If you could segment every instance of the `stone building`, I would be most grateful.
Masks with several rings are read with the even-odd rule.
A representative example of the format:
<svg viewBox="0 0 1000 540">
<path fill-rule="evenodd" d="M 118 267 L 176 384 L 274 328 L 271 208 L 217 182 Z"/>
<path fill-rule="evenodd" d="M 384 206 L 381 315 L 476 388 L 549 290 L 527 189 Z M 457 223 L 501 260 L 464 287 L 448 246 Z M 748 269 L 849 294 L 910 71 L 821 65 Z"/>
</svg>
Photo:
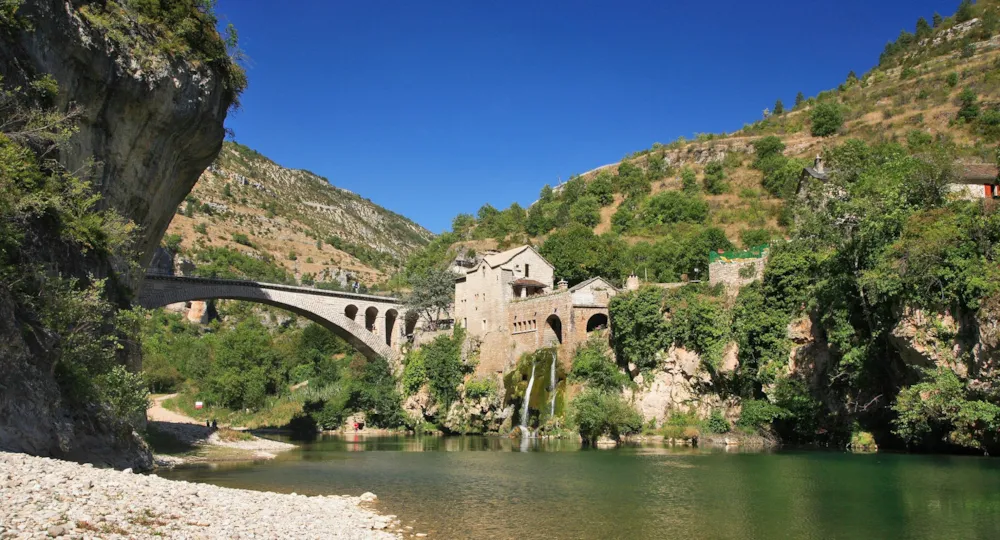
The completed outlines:
<svg viewBox="0 0 1000 540">
<path fill-rule="evenodd" d="M 482 375 L 503 372 L 514 366 L 521 355 L 543 347 L 559 346 L 559 359 L 568 367 L 577 345 L 585 341 L 590 332 L 608 326 L 608 302 L 619 290 L 599 276 L 569 288 L 564 280 L 555 284 L 554 267 L 531 246 L 521 246 L 499 253 L 488 253 L 456 279 L 454 319 L 466 328 L 470 336 L 480 341 L 480 357 L 477 372 Z"/>
<path fill-rule="evenodd" d="M 991 203 L 993 199 L 1000 198 L 1000 180 L 998 180 L 998 169 L 996 165 L 987 163 L 959 161 L 956 177 L 948 184 L 949 192 L 953 193 L 958 199 L 973 200 L 980 200 L 985 199 Z"/>
</svg>

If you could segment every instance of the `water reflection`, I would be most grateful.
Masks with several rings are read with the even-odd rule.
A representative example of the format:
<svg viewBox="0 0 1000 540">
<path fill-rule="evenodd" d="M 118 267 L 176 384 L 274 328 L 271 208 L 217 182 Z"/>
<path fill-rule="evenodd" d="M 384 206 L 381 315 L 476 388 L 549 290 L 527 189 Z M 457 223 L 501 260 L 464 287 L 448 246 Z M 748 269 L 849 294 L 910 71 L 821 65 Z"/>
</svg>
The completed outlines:
<svg viewBox="0 0 1000 540">
<path fill-rule="evenodd" d="M 888 455 L 853 455 L 830 452 L 751 453 L 645 444 L 613 449 L 582 449 L 577 441 L 532 439 L 488 437 L 378 437 L 350 434 L 323 438 L 270 462 L 176 470 L 164 475 L 234 487 L 312 494 L 354 494 L 370 491 L 378 493 L 380 508 L 435 538 L 679 538 L 690 539 L 795 538 L 1000 538 L 1000 462 L 994 459 Z"/>
</svg>

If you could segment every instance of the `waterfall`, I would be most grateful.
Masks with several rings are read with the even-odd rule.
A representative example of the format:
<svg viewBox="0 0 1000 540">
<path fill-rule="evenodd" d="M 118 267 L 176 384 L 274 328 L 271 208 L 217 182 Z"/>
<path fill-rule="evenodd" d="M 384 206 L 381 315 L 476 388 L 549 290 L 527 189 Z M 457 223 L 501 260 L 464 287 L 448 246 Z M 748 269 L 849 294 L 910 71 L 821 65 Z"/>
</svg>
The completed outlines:
<svg viewBox="0 0 1000 540">
<path fill-rule="evenodd" d="M 554 418 L 555 414 L 557 377 L 556 370 L 556 364 L 557 360 L 556 353 L 553 349 L 552 355 L 552 359 L 550 373 L 550 386 L 549 390 L 551 393 L 550 418 Z"/>
<path fill-rule="evenodd" d="M 529 415 L 529 406 L 532 389 L 535 378 L 535 370 L 537 362 L 533 360 L 531 375 L 527 387 L 522 404 L 520 425 L 523 437 L 529 436 L 529 432 L 527 424 Z"/>
</svg>

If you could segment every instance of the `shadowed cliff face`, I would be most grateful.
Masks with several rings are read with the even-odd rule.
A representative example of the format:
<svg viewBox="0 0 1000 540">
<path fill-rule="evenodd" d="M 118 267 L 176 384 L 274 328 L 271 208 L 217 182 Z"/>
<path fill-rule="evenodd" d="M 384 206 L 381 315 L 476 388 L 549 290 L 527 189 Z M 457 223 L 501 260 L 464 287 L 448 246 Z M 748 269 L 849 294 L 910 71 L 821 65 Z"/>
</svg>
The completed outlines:
<svg viewBox="0 0 1000 540">
<path fill-rule="evenodd" d="M 102 194 L 104 202 L 141 227 L 137 244 L 142 269 L 148 264 L 177 207 L 220 151 L 224 137 L 224 121 L 233 97 L 224 87 L 223 77 L 206 64 L 195 66 L 183 60 L 155 59 L 153 69 L 143 69 L 131 52 L 104 38 L 101 31 L 88 25 L 76 8 L 86 2 L 63 0 L 26 0 L 22 12 L 31 22 L 34 30 L 20 33 L 21 51 L 0 51 L 0 57 L 17 54 L 16 62 L 40 74 L 50 73 L 60 85 L 57 107 L 66 110 L 74 106 L 80 110 L 79 130 L 59 158 L 69 171 L 85 171 L 93 159 L 89 175 Z M 9 66 L 12 58 L 1 59 Z"/>
<path fill-rule="evenodd" d="M 78 11 L 83 5 L 103 3 L 74 0 L 25 0 L 19 12 L 31 25 L 28 29 L 0 28 L 0 73 L 6 86 L 22 86 L 42 75 L 50 74 L 60 86 L 54 106 L 61 111 L 78 110 L 77 130 L 66 147 L 60 148 L 58 159 L 72 174 L 89 179 L 102 196 L 102 206 L 111 208 L 140 227 L 135 239 L 137 261 L 105 261 L 87 254 L 64 252 L 55 246 L 41 257 L 55 262 L 55 268 L 64 275 L 110 277 L 125 288 L 108 287 L 109 299 L 121 306 L 128 305 L 130 290 L 140 283 L 141 275 L 129 275 L 127 268 L 146 268 L 177 206 L 219 152 L 224 136 L 223 122 L 234 96 L 226 87 L 221 70 L 204 61 L 196 65 L 180 59 L 156 57 L 149 47 L 140 62 L 131 50 L 105 38 L 105 30 L 95 27 Z M 0 287 L 0 416 L 0 448 L 120 467 L 149 468 L 152 463 L 149 450 L 139 436 L 112 424 L 97 404 L 73 404 L 54 376 L 53 350 L 60 341 L 14 302 L 7 287 Z M 134 343 L 118 357 L 138 365 Z M 140 34 L 147 30 L 136 25 L 133 43 L 156 38 Z"/>
</svg>

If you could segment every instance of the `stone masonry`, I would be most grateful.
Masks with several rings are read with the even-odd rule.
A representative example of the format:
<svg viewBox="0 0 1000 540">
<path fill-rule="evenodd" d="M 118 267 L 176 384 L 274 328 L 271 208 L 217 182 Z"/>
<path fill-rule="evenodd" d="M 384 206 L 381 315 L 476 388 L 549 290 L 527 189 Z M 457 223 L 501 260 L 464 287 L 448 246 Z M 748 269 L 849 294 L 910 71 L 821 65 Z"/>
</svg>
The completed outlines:
<svg viewBox="0 0 1000 540">
<path fill-rule="evenodd" d="M 558 346 L 560 361 L 568 368 L 577 345 L 586 341 L 589 332 L 608 325 L 608 301 L 619 291 L 603 278 L 592 278 L 569 289 L 564 281 L 554 286 L 554 267 L 531 246 L 521 246 L 501 253 L 488 253 L 472 268 L 460 268 L 460 275 L 456 278 L 455 321 L 467 328 L 469 336 L 480 341 L 480 355 L 477 373 L 483 375 L 502 373 L 512 368 L 520 356 L 543 347 Z"/>
<path fill-rule="evenodd" d="M 305 317 L 322 325 L 347 341 L 369 358 L 381 356 L 391 361 L 397 361 L 403 337 L 412 332 L 403 322 L 400 314 L 404 309 L 399 300 L 394 298 L 244 281 L 182 277 L 154 276 L 146 276 L 138 301 L 142 307 L 150 309 L 177 303 L 214 299 L 235 299 L 261 303 L 281 308 Z"/>
</svg>

